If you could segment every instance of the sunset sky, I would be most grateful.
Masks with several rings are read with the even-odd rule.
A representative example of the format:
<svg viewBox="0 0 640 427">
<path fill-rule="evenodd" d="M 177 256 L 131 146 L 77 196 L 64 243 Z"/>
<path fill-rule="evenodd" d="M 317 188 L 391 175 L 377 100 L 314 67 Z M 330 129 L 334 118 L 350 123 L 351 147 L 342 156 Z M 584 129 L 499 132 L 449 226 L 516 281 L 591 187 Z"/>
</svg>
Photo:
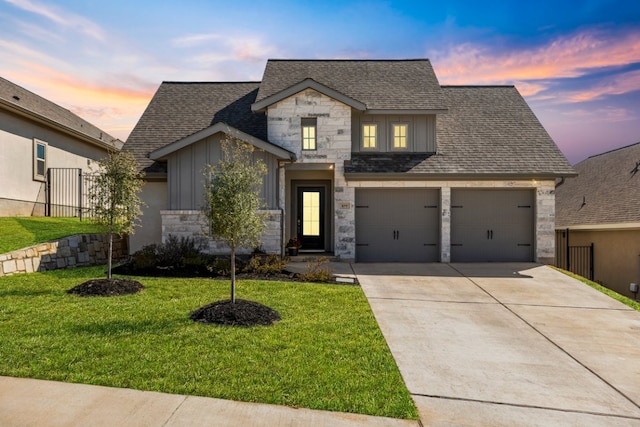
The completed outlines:
<svg viewBox="0 0 640 427">
<path fill-rule="evenodd" d="M 72 111 L 120 139 L 125 140 L 161 81 L 260 81 L 267 58 L 298 59 L 381 59 L 430 58 L 441 84 L 515 84 L 572 165 L 589 156 L 640 141 L 640 1 L 492 1 L 333 1 L 254 0 L 214 1 L 203 0 L 157 1 L 86 0 L 76 1 L 0 0 L 0 75 Z"/>
</svg>

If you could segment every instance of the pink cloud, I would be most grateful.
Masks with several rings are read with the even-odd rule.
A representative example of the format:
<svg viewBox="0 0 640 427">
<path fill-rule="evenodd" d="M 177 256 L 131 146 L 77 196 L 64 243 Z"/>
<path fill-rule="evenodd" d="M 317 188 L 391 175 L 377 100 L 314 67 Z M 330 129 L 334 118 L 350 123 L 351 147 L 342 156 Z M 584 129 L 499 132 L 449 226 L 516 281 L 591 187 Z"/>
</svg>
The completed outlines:
<svg viewBox="0 0 640 427">
<path fill-rule="evenodd" d="M 606 67 L 621 66 L 640 61 L 640 32 L 636 30 L 625 32 L 615 32 L 599 30 L 586 30 L 567 37 L 561 37 L 546 45 L 535 48 L 504 52 L 496 51 L 487 46 L 472 44 L 464 44 L 447 51 L 434 52 L 431 56 L 438 76 L 443 84 L 500 84 L 539 81 L 547 79 L 580 77 L 595 69 Z M 544 83 L 539 83 L 538 91 L 544 87 Z"/>
<path fill-rule="evenodd" d="M 567 96 L 572 101 L 577 102 L 581 102 L 594 100 L 606 95 L 618 95 L 640 90 L 640 70 L 620 74 L 598 84 L 585 91 L 576 92 Z"/>
</svg>

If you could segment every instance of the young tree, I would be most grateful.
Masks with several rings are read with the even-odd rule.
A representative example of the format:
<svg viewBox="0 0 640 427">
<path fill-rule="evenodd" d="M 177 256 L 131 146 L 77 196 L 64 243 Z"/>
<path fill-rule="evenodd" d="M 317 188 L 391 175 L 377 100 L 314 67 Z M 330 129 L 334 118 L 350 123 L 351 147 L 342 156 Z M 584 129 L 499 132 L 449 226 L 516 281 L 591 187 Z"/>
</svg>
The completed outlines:
<svg viewBox="0 0 640 427">
<path fill-rule="evenodd" d="M 111 152 L 107 158 L 99 161 L 99 170 L 96 175 L 90 199 L 94 210 L 94 220 L 108 228 L 109 238 L 108 261 L 107 279 L 111 279 L 113 239 L 113 234 L 134 233 L 135 221 L 141 214 L 141 207 L 142 203 L 138 195 L 141 190 L 143 173 L 138 171 L 138 166 L 134 157 L 130 152 Z"/>
<path fill-rule="evenodd" d="M 237 248 L 258 246 L 265 224 L 265 215 L 258 210 L 263 206 L 259 193 L 263 178 L 267 171 L 266 165 L 262 160 L 253 158 L 253 146 L 236 139 L 222 140 L 222 159 L 215 165 L 206 165 L 205 170 L 205 202 L 202 211 L 211 224 L 210 233 L 213 238 L 223 241 L 231 249 L 231 302 L 235 304 L 235 289 L 236 285 L 235 268 L 235 256 Z"/>
</svg>

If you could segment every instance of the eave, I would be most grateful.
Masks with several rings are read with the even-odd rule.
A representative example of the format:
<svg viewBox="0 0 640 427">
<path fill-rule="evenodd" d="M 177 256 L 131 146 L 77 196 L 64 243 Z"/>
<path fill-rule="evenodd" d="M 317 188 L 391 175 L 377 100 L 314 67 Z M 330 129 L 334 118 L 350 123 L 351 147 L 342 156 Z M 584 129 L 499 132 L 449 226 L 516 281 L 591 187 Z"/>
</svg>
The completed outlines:
<svg viewBox="0 0 640 427">
<path fill-rule="evenodd" d="M 287 98 L 307 89 L 312 89 L 333 99 L 360 111 L 366 111 L 366 105 L 359 101 L 349 97 L 339 92 L 312 79 L 308 78 L 307 79 L 252 104 L 251 108 L 253 112 L 262 112 L 272 105 Z"/>
<path fill-rule="evenodd" d="M 568 177 L 578 175 L 576 174 L 538 173 L 524 174 L 506 173 L 502 174 L 498 173 L 485 174 L 473 173 L 395 173 L 373 172 L 366 173 L 350 172 L 343 173 L 347 181 L 468 181 L 472 180 L 477 181 L 486 181 L 507 180 L 530 181 L 553 180 L 563 176 Z"/>
<path fill-rule="evenodd" d="M 279 159 L 284 160 L 295 160 L 295 154 L 271 143 L 255 137 L 228 125 L 223 122 L 219 122 L 211 126 L 193 134 L 169 144 L 150 153 L 149 158 L 153 160 L 165 160 L 171 154 L 201 140 L 217 133 L 222 133 L 250 144 L 273 155 Z"/>
<path fill-rule="evenodd" d="M 109 151 L 120 150 L 125 143 L 117 139 L 109 142 L 96 138 L 90 136 L 46 117 L 0 98 L 0 106 L 10 112 L 17 115 L 54 129 L 60 132 L 85 142 L 99 147 Z"/>
</svg>

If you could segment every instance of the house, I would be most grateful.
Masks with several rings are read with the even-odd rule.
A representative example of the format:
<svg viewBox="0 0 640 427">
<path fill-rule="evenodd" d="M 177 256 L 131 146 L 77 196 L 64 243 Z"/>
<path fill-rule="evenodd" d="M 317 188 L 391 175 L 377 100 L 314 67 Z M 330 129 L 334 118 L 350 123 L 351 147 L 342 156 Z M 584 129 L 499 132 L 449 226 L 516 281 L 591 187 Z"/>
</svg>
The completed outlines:
<svg viewBox="0 0 640 427">
<path fill-rule="evenodd" d="M 205 225 L 199 211 L 202 201 L 202 169 L 206 163 L 214 163 L 220 158 L 220 140 L 229 135 L 254 145 L 270 169 L 261 190 L 270 216 L 262 245 L 268 252 L 282 253 L 285 242 L 293 236 L 302 240 L 302 251 L 327 252 L 342 260 L 412 262 L 489 261 L 535 261 L 551 263 L 554 259 L 555 201 L 555 179 L 576 174 L 514 86 L 440 86 L 429 59 L 410 60 L 268 60 L 261 82 L 207 83 L 162 82 L 124 146 L 136 155 L 148 178 L 142 194 L 147 204 L 143 227 L 130 239 L 131 250 L 173 235 L 198 236 Z M 225 249 L 213 241 L 209 249 L 213 252 Z"/>
<path fill-rule="evenodd" d="M 623 295 L 634 297 L 629 290 L 630 283 L 640 283 L 640 142 L 632 145 L 590 157 L 574 166 L 579 176 L 568 180 L 557 188 L 556 197 L 558 245 L 585 246 L 593 244 L 593 279 L 607 287 Z"/>
<path fill-rule="evenodd" d="M 67 216 L 77 216 L 80 194 L 79 177 L 90 170 L 92 162 L 104 158 L 110 150 L 120 149 L 123 143 L 64 108 L 0 77 L 0 183 L 0 216 L 40 216 L 44 215 Z"/>
</svg>

